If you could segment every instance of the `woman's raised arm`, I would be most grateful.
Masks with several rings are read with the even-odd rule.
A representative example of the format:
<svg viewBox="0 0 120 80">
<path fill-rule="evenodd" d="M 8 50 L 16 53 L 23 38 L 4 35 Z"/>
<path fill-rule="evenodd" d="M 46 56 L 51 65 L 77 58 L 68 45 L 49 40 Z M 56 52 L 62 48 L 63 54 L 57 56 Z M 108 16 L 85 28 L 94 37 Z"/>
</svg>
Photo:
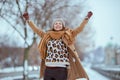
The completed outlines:
<svg viewBox="0 0 120 80">
<path fill-rule="evenodd" d="M 38 28 L 33 22 L 29 20 L 29 16 L 28 13 L 24 13 L 23 16 L 28 23 L 29 25 L 35 33 L 36 33 L 41 37 L 43 37 L 45 33 L 46 32 L 44 32 L 40 29 L 38 29 Z"/>
<path fill-rule="evenodd" d="M 90 11 L 89 11 L 87 15 L 78 28 L 74 29 L 72 32 L 73 36 L 75 36 L 81 32 L 84 28 L 85 26 L 88 22 L 93 13 Z"/>
</svg>

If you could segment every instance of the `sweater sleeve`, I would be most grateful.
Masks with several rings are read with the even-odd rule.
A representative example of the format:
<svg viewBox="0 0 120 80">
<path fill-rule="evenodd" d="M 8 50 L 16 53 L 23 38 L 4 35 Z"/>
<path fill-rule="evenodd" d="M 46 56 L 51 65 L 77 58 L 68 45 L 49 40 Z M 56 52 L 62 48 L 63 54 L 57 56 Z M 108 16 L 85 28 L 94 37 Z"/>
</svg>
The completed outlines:
<svg viewBox="0 0 120 80">
<path fill-rule="evenodd" d="M 38 29 L 36 25 L 31 21 L 27 21 L 29 25 L 35 33 L 36 33 L 41 37 L 43 37 L 45 33 L 46 32 L 44 32 L 40 29 Z"/>
<path fill-rule="evenodd" d="M 72 33 L 74 37 L 78 35 L 76 34 L 78 34 L 83 30 L 85 26 L 88 22 L 89 19 L 84 19 L 78 28 L 74 29 L 72 32 Z"/>
</svg>

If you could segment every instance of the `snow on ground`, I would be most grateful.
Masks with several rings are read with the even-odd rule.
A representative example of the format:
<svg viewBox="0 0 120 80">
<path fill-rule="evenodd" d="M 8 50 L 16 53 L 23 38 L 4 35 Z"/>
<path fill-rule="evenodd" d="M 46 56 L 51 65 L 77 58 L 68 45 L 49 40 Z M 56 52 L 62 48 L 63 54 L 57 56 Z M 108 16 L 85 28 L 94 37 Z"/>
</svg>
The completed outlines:
<svg viewBox="0 0 120 80">
<path fill-rule="evenodd" d="M 18 72 L 23 71 L 23 67 L 21 66 L 19 67 L 13 67 L 0 69 L 0 73 L 5 73 L 14 72 Z M 39 67 L 37 66 L 29 66 L 28 71 L 39 70 Z"/>
<path fill-rule="evenodd" d="M 85 69 L 90 79 L 91 80 L 111 80 L 107 78 L 95 71 L 91 69 L 89 68 L 91 67 L 85 67 Z M 20 76 L 7 76 L 3 78 L 0 78 L 0 80 L 12 80 L 16 79 L 20 78 L 18 79 L 22 78 L 22 75 L 18 75 Z M 11 72 L 11 70 L 14 71 L 18 72 L 17 71 L 19 72 L 20 70 L 24 70 L 20 67 L 14 69 L 13 68 L 9 68 L 1 70 L 0 69 L 0 73 L 3 72 L 4 73 L 8 71 Z M 30 74 L 29 77 L 37 77 L 38 78 L 39 76 L 39 74 Z M 76 79 L 79 80 L 86 80 L 84 79 Z M 39 80 L 39 79 L 32 79 L 35 80 Z"/>
<path fill-rule="evenodd" d="M 93 70 L 88 67 L 85 68 L 85 69 L 90 79 L 91 80 L 111 80 L 106 77 Z"/>
</svg>

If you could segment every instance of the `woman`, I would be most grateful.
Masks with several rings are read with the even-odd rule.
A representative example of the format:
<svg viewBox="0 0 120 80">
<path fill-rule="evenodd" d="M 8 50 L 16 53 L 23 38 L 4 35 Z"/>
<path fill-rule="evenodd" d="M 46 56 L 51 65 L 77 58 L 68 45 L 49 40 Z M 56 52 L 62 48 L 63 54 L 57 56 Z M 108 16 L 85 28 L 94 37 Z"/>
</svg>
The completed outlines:
<svg viewBox="0 0 120 80">
<path fill-rule="evenodd" d="M 86 78 L 86 80 L 90 80 L 89 79 L 87 75 L 80 62 L 79 56 L 78 55 L 73 44 L 74 44 L 75 37 L 80 33 L 88 22 L 88 21 L 92 15 L 92 12 L 90 11 L 82 22 L 81 24 L 78 28 L 74 29 L 73 30 L 65 27 L 65 24 L 63 20 L 61 19 L 57 19 L 57 20 L 53 22 L 53 29 L 48 31 L 49 32 L 44 32 L 40 29 L 39 29 L 34 25 L 32 21 L 29 20 L 29 16 L 28 13 L 24 13 L 23 17 L 26 19 L 29 25 L 33 30 L 36 33 L 42 38 L 39 44 L 38 48 L 40 52 L 40 56 L 42 61 L 41 62 L 41 66 L 40 75 L 41 79 L 43 76 L 44 80 L 74 80 L 80 78 Z"/>
</svg>

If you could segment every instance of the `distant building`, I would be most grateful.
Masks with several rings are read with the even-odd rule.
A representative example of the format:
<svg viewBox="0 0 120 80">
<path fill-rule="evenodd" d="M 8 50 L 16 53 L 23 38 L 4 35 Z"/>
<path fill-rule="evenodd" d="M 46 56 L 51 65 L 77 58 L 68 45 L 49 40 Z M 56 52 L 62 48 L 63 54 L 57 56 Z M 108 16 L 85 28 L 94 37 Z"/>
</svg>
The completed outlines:
<svg viewBox="0 0 120 80">
<path fill-rule="evenodd" d="M 120 65 L 120 46 L 119 46 L 116 51 L 116 58 L 117 60 L 116 61 L 117 65 Z"/>
<path fill-rule="evenodd" d="M 94 60 L 93 58 L 94 63 L 99 64 L 104 62 L 105 56 L 104 48 L 100 47 L 97 48 L 97 49 L 93 51 L 94 55 Z"/>
<path fill-rule="evenodd" d="M 3 67 L 1 68 L 6 67 L 13 67 L 22 65 L 23 63 L 24 49 L 25 48 L 21 48 L 11 47 L 6 46 L 4 47 L 0 47 L 0 67 Z"/>
<path fill-rule="evenodd" d="M 86 55 L 84 56 L 86 56 L 84 60 L 85 61 L 89 63 L 96 64 L 103 64 L 104 63 L 105 55 L 104 48 L 100 47 L 99 47 L 94 50 L 88 53 L 86 53 Z"/>
<path fill-rule="evenodd" d="M 114 45 L 110 43 L 105 47 L 105 64 L 108 65 L 120 65 L 120 47 L 116 45 Z"/>
<path fill-rule="evenodd" d="M 112 44 L 108 44 L 105 49 L 105 64 L 108 65 L 115 65 L 116 63 L 115 64 L 116 60 L 115 62 L 116 59 L 115 59 L 114 46 Z"/>
<path fill-rule="evenodd" d="M 24 55 L 24 48 L 16 47 L 11 47 L 5 46 L 7 47 L 0 47 L 0 68 L 9 67 L 22 66 L 23 65 Z M 33 45 L 29 51 L 28 64 L 31 65 L 40 65 L 40 56 L 38 51 L 37 44 L 33 44 Z"/>
</svg>

